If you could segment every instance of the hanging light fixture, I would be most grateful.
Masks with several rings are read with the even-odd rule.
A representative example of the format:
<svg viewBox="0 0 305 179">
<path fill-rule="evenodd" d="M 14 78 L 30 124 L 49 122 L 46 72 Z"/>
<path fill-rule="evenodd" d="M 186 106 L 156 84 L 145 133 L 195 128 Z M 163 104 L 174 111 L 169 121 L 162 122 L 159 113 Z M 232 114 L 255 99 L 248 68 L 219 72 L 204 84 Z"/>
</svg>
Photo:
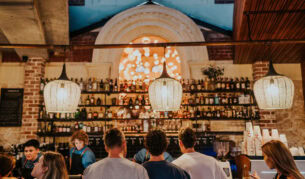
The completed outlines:
<svg viewBox="0 0 305 179">
<path fill-rule="evenodd" d="M 276 72 L 274 68 L 271 60 L 270 59 L 269 66 L 269 70 L 265 77 L 262 78 L 258 80 L 254 83 L 254 94 L 257 102 L 260 109 L 287 109 L 292 107 L 294 94 L 294 85 L 292 80 L 285 76 L 281 75 Z"/>
<path fill-rule="evenodd" d="M 152 106 L 152 109 L 156 111 L 175 111 L 179 110 L 182 98 L 182 87 L 179 81 L 176 80 L 170 77 L 167 72 L 166 67 L 166 61 L 164 61 L 163 66 L 163 71 L 160 77 L 155 80 L 150 84 L 149 89 L 149 99 Z"/>
<path fill-rule="evenodd" d="M 63 68 L 61 75 L 58 79 L 48 83 L 45 87 L 44 90 L 44 100 L 47 112 L 62 113 L 72 113 L 76 112 L 78 105 L 81 93 L 80 87 L 75 83 L 74 82 L 69 80 L 66 73 L 66 66 L 64 63 Z"/>
</svg>

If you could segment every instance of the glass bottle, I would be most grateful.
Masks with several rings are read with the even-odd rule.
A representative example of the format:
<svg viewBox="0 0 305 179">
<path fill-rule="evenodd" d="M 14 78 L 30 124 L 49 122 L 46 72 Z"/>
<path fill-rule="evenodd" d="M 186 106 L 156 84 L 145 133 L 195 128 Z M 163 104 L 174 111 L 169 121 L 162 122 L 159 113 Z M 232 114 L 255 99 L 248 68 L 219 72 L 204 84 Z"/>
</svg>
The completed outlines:
<svg viewBox="0 0 305 179">
<path fill-rule="evenodd" d="M 100 91 L 104 91 L 104 83 L 102 78 L 100 82 L 99 89 Z"/>
<path fill-rule="evenodd" d="M 95 78 L 93 78 L 92 85 L 92 91 L 97 91 L 97 80 L 96 82 Z"/>
</svg>

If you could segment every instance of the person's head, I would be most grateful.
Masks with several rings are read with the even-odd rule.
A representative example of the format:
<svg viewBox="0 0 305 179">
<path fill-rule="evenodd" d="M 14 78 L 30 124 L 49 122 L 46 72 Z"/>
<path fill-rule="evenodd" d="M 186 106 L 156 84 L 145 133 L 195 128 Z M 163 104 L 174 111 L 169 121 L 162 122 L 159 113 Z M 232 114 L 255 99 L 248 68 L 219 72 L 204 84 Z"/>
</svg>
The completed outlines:
<svg viewBox="0 0 305 179">
<path fill-rule="evenodd" d="M 44 179 L 58 179 L 56 178 L 64 179 L 68 179 L 68 175 L 65 163 L 64 158 L 60 153 L 48 151 L 41 156 L 39 160 L 35 165 L 32 171 L 31 175 L 34 177 Z"/>
<path fill-rule="evenodd" d="M 178 135 L 179 141 L 179 146 L 182 153 L 185 153 L 187 149 L 193 149 L 195 145 L 196 141 L 196 136 L 195 132 L 190 128 L 189 127 L 181 129 Z"/>
<path fill-rule="evenodd" d="M 88 144 L 89 139 L 87 133 L 82 130 L 77 130 L 79 131 L 75 131 L 72 136 L 71 139 L 71 141 L 73 144 L 77 149 L 77 150 L 81 150 L 84 146 Z"/>
<path fill-rule="evenodd" d="M 288 176 L 292 176 L 296 179 L 304 179 L 297 168 L 292 155 L 291 154 L 289 150 L 282 142 L 275 140 L 271 140 L 263 145 L 262 148 L 264 159 L 267 165 L 270 169 L 276 169 L 282 174 Z"/>
<path fill-rule="evenodd" d="M 15 160 L 12 156 L 5 154 L 0 154 L 0 165 L 1 163 L 0 172 L 0 178 L 4 177 L 8 177 L 11 173 L 12 171 L 15 167 Z"/>
<path fill-rule="evenodd" d="M 109 154 L 111 153 L 117 155 L 122 153 L 122 152 L 126 153 L 126 144 L 125 137 L 122 131 L 117 128 L 113 128 L 108 130 L 107 130 L 104 135 L 104 139 L 105 149 Z"/>
<path fill-rule="evenodd" d="M 36 160 L 37 157 L 39 152 L 39 145 L 40 145 L 38 141 L 39 140 L 32 139 L 23 144 L 24 148 L 24 153 L 27 160 L 31 160 L 32 161 Z"/>
<path fill-rule="evenodd" d="M 152 156 L 158 156 L 162 154 L 166 151 L 168 143 L 167 140 L 165 132 L 160 129 L 155 129 L 148 132 L 145 138 L 145 147 L 149 152 Z"/>
</svg>

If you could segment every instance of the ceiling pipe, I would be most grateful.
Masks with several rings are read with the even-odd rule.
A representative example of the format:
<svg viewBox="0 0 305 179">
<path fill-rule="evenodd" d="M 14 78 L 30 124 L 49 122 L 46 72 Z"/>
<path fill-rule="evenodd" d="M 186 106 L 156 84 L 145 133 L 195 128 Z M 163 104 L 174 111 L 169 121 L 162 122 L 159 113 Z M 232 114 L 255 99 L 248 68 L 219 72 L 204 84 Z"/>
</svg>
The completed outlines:
<svg viewBox="0 0 305 179">
<path fill-rule="evenodd" d="M 137 44 L 106 44 L 84 45 L 47 45 L 40 44 L 42 45 L 34 44 L 0 44 L 0 48 L 5 48 L 9 49 L 16 48 L 23 48 L 30 49 L 34 48 L 51 49 L 63 49 L 68 48 L 72 50 L 87 49 L 98 49 L 125 48 L 129 47 L 130 48 L 153 47 L 160 47 L 177 46 L 175 47 L 182 46 L 186 46 L 184 47 L 191 46 L 230 46 L 257 45 L 273 45 L 296 44 L 305 44 L 305 39 L 299 39 L 295 40 L 264 40 L 242 41 L 231 41 L 209 42 L 204 41 L 196 42 L 177 42 L 155 43 L 151 43 L 145 44 L 141 43 Z"/>
</svg>

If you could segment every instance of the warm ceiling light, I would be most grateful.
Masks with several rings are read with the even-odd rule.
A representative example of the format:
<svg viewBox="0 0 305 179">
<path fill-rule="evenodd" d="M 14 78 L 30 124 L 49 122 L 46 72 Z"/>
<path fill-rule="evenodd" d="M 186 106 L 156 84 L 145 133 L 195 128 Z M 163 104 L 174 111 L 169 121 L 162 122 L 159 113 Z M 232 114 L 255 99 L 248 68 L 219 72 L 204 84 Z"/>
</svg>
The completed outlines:
<svg viewBox="0 0 305 179">
<path fill-rule="evenodd" d="M 254 83 L 254 92 L 256 100 L 260 109 L 287 109 L 292 107 L 294 94 L 294 85 L 292 80 L 285 76 L 278 74 L 275 70 L 272 64 L 272 61 L 270 61 L 269 66 L 269 70 L 266 76 L 258 80 Z"/>
<path fill-rule="evenodd" d="M 62 73 L 59 79 L 52 81 L 47 84 L 44 89 L 44 100 L 47 112 L 58 113 L 72 113 L 76 112 L 78 105 L 81 93 L 80 87 L 75 83 L 69 80 L 66 74 L 66 67 L 64 63 Z"/>
<path fill-rule="evenodd" d="M 170 77 L 167 72 L 166 68 L 166 64 L 164 61 L 163 67 L 163 71 L 160 77 L 155 80 L 150 84 L 149 89 L 149 99 L 153 110 L 158 111 L 175 111 L 179 110 L 181 102 L 182 96 L 182 87 L 180 83 L 176 80 Z"/>
</svg>

